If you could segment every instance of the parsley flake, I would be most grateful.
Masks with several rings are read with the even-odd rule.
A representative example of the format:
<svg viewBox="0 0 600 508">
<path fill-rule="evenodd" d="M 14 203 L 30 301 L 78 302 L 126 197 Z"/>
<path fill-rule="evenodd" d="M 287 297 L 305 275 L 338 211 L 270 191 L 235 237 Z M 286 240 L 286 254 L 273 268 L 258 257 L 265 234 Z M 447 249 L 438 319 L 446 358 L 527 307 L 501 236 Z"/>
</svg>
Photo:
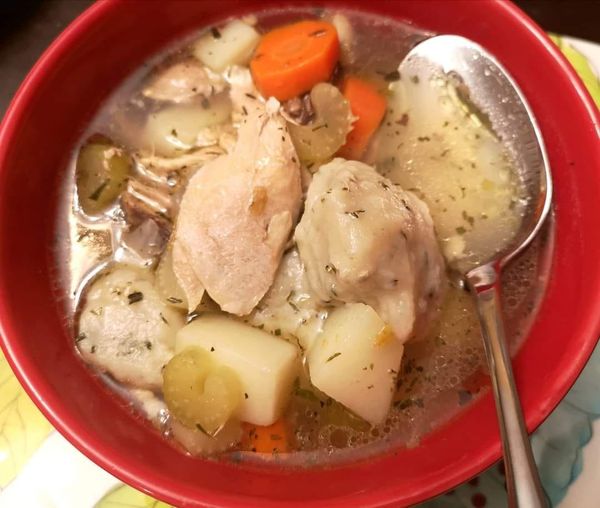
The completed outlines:
<svg viewBox="0 0 600 508">
<path fill-rule="evenodd" d="M 328 358 L 327 357 L 326 363 L 327 363 L 333 360 L 342 354 L 341 352 L 336 352 Z"/>
<path fill-rule="evenodd" d="M 131 293 L 127 296 L 129 304 L 130 305 L 140 301 L 142 301 L 144 296 L 142 292 L 136 291 Z"/>
</svg>

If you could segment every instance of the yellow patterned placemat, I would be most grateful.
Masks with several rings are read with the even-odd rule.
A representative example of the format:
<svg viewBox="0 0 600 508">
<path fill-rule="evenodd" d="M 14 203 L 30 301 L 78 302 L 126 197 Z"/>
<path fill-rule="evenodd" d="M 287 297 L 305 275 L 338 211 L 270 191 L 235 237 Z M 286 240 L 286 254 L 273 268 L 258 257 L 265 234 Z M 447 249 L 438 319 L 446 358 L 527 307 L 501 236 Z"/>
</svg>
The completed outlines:
<svg viewBox="0 0 600 508">
<path fill-rule="evenodd" d="M 27 461 L 52 431 L 52 427 L 29 398 L 17 380 L 4 356 L 0 353 L 0 489 L 5 489 L 14 479 Z"/>
</svg>

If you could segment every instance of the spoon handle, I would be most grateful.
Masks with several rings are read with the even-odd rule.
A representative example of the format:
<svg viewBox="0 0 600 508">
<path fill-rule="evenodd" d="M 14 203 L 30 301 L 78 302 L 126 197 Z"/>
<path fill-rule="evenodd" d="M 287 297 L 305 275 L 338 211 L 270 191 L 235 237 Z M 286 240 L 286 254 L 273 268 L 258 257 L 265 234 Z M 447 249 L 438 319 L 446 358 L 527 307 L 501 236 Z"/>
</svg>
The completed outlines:
<svg viewBox="0 0 600 508">
<path fill-rule="evenodd" d="M 485 265 L 467 273 L 467 282 L 475 298 L 494 394 L 504 456 L 509 508 L 549 508 L 546 496 L 543 490 L 533 456 L 529 439 L 524 423 L 523 415 L 515 385 L 510 359 L 506 347 L 500 300 L 499 266 Z"/>
</svg>

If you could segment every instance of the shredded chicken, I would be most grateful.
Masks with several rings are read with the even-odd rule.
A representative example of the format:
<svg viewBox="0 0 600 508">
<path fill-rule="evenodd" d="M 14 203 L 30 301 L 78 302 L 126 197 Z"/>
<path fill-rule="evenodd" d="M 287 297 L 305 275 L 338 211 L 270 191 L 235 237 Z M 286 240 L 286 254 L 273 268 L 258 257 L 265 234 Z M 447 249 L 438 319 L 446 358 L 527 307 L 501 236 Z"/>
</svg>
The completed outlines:
<svg viewBox="0 0 600 508">
<path fill-rule="evenodd" d="M 279 113 L 279 103 L 273 99 L 265 104 L 251 93 L 232 86 L 232 102 L 245 113 L 240 125 L 237 144 L 231 153 L 221 156 L 207 164 L 191 178 L 182 200 L 174 240 L 174 271 L 190 302 L 199 301 L 199 287 L 203 287 L 224 311 L 240 315 L 247 315 L 264 296 L 272 283 L 292 228 L 298 217 L 302 196 L 299 164 L 283 118 Z"/>
<path fill-rule="evenodd" d="M 427 312 L 435 306 L 441 293 L 444 265 L 434 233 L 433 224 L 426 205 L 410 192 L 404 191 L 376 172 L 372 167 L 359 162 L 335 159 L 330 163 L 322 166 L 315 175 L 307 194 L 304 214 L 295 232 L 298 248 L 311 288 L 323 302 L 362 302 L 374 308 L 383 320 L 391 326 L 398 340 L 403 342 L 409 339 Z"/>
<path fill-rule="evenodd" d="M 221 146 L 215 145 L 185 153 L 176 157 L 163 157 L 156 155 L 151 155 L 139 154 L 135 157 L 138 164 L 136 168 L 142 177 L 161 185 L 172 186 L 169 182 L 169 178 L 173 176 L 174 174 L 192 172 L 211 160 L 227 152 Z"/>
<path fill-rule="evenodd" d="M 170 65 L 157 68 L 142 92 L 144 96 L 158 101 L 180 103 L 187 102 L 199 96 L 207 98 L 226 89 L 226 83 L 220 75 L 213 72 L 195 59 L 190 58 Z"/>
</svg>

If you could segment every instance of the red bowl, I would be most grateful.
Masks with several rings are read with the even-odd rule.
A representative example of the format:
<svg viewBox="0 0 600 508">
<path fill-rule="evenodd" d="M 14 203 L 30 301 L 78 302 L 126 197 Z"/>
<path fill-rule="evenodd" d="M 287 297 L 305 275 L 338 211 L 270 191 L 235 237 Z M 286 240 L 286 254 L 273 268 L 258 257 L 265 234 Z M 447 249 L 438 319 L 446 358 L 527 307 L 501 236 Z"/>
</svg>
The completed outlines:
<svg viewBox="0 0 600 508">
<path fill-rule="evenodd" d="M 51 422 L 79 449 L 105 469 L 133 486 L 176 505 L 279 506 L 285 502 L 296 506 L 403 505 L 414 503 L 447 490 L 483 470 L 501 456 L 493 402 L 489 394 L 413 449 L 391 451 L 388 455 L 341 467 L 291 471 L 272 466 L 240 465 L 190 458 L 175 450 L 91 375 L 74 353 L 56 281 L 54 252 L 58 190 L 69 156 L 84 127 L 107 94 L 148 56 L 180 35 L 229 15 L 282 4 L 281 0 L 200 2 L 181 0 L 162 2 L 111 0 L 97 3 L 71 24 L 42 56 L 17 93 L 1 125 L 0 136 L 0 318 L 3 349 L 22 385 Z M 600 215 L 597 203 L 600 195 L 599 114 L 576 75 L 545 35 L 517 7 L 503 1 L 439 0 L 364 3 L 359 0 L 319 0 L 319 4 L 345 6 L 386 14 L 438 32 L 464 35 L 487 47 L 510 71 L 527 96 L 543 132 L 555 181 L 556 242 L 549 284 L 532 330 L 513 364 L 529 430 L 535 428 L 559 402 L 578 375 L 596 343 L 600 330 Z"/>
</svg>

